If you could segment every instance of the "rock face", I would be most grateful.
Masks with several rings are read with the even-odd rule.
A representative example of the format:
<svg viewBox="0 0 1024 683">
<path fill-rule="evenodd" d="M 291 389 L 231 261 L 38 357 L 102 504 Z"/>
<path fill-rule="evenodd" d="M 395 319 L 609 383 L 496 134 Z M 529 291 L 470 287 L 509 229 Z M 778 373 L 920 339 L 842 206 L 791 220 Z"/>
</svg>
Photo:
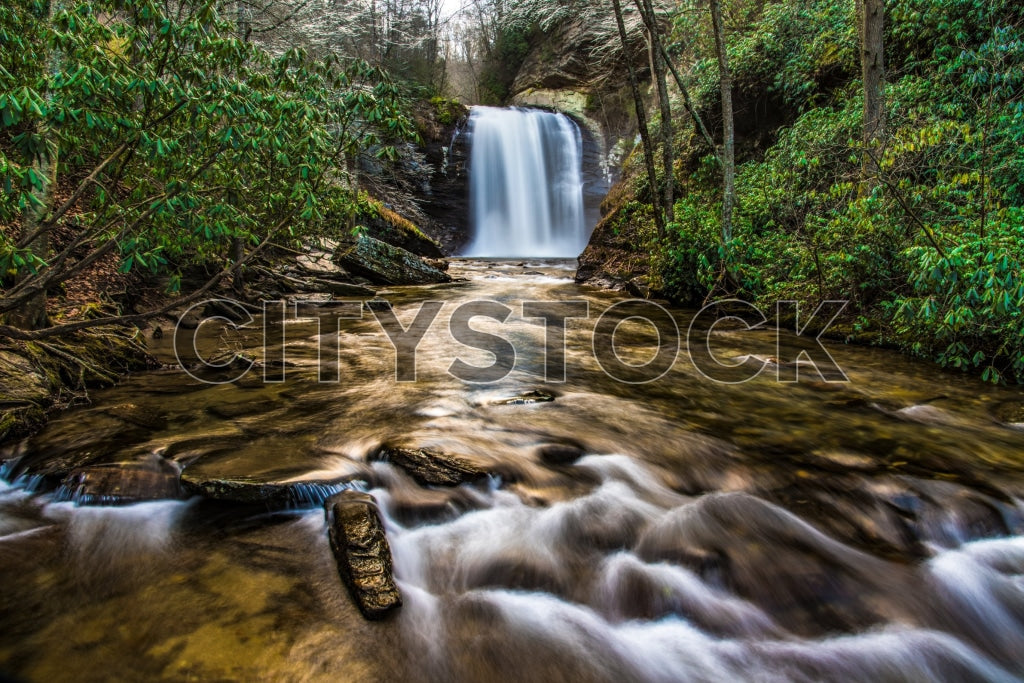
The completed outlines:
<svg viewBox="0 0 1024 683">
<path fill-rule="evenodd" d="M 363 277 L 378 285 L 392 286 L 429 284 L 451 282 L 450 276 L 426 263 L 423 259 L 406 250 L 364 235 L 354 240 L 341 243 L 334 254 L 334 261 L 352 274 Z"/>
<path fill-rule="evenodd" d="M 469 238 L 469 209 L 468 140 L 465 132 L 469 111 L 465 106 L 458 109 L 450 111 L 439 121 L 435 111 L 430 113 L 428 125 L 422 127 L 421 134 L 424 140 L 422 151 L 431 170 L 429 178 L 418 194 L 418 201 L 423 212 L 434 222 L 434 226 L 424 226 L 430 234 L 440 242 L 445 254 L 458 254 Z"/>
<path fill-rule="evenodd" d="M 486 476 L 486 472 L 461 458 L 430 449 L 410 449 L 384 446 L 375 454 L 374 459 L 390 463 L 403 470 L 421 485 L 452 486 L 481 479 Z"/>
<path fill-rule="evenodd" d="M 368 494 L 351 491 L 345 491 L 325 501 L 325 507 L 331 547 L 337 563 L 339 574 L 361 612 L 367 619 L 380 620 L 402 605 L 401 596 L 394 582 L 392 556 L 374 498 Z"/>
<path fill-rule="evenodd" d="M 615 188 L 602 205 L 603 219 L 597 224 L 585 249 L 579 258 L 579 264 L 575 279 L 579 283 L 591 283 L 599 286 L 629 289 L 634 296 L 644 294 L 650 269 L 650 260 L 647 254 L 637 249 L 635 245 L 646 243 L 648 236 L 643 234 L 636 221 L 624 217 L 621 197 L 616 195 L 625 191 L 621 184 Z"/>
<path fill-rule="evenodd" d="M 364 220 L 371 236 L 381 241 L 400 248 L 422 257 L 433 259 L 442 258 L 444 255 L 438 242 L 410 227 L 402 227 L 397 223 L 403 219 L 385 209 L 386 215 L 391 216 L 390 220 L 384 216 Z"/>
</svg>

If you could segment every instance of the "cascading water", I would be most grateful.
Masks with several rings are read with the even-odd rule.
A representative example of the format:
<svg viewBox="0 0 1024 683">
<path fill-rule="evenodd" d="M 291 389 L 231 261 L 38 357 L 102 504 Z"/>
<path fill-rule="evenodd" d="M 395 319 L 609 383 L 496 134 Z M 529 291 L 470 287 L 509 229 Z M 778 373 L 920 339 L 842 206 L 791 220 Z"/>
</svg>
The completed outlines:
<svg viewBox="0 0 1024 683">
<path fill-rule="evenodd" d="M 584 249 L 589 236 L 584 217 L 582 167 L 582 136 L 576 124 L 565 115 L 540 110 L 474 107 L 470 119 L 470 193 L 472 240 L 462 255 L 480 257 L 575 257 Z"/>
</svg>

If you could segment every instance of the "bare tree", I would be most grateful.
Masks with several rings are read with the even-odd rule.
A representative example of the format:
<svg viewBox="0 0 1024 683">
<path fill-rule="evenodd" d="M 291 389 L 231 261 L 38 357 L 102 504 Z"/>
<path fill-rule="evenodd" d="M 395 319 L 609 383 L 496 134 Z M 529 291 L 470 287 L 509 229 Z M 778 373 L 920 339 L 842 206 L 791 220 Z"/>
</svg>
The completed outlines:
<svg viewBox="0 0 1024 683">
<path fill-rule="evenodd" d="M 878 154 L 873 150 L 884 137 L 886 132 L 884 42 L 884 0 L 858 0 L 859 12 L 859 31 L 862 45 L 861 60 L 864 94 L 863 141 L 864 149 L 862 171 L 865 190 L 873 189 L 878 181 Z"/>
<path fill-rule="evenodd" d="M 612 4 L 623 52 L 636 113 L 639 131 L 643 146 L 645 163 L 658 235 L 662 236 L 665 231 L 664 214 L 660 205 L 661 201 L 657 191 L 657 177 L 654 162 L 654 152 L 649 130 L 646 112 L 646 107 L 640 89 L 636 72 L 629 54 L 631 42 L 624 23 L 622 10 L 619 0 L 612 0 Z"/>
<path fill-rule="evenodd" d="M 666 78 L 666 57 L 662 42 L 657 18 L 651 0 L 634 0 L 647 31 L 652 74 L 657 90 L 661 117 L 662 160 L 664 178 L 663 199 L 664 222 L 674 222 L 674 164 L 672 116 Z"/>
<path fill-rule="evenodd" d="M 728 244 L 733 238 L 733 213 L 736 200 L 735 193 L 735 127 L 732 97 L 732 78 L 729 70 L 726 41 L 720 0 L 710 0 L 710 9 L 714 32 L 717 59 L 719 67 L 719 75 L 722 105 L 723 129 L 723 142 L 721 158 L 723 173 L 723 197 L 721 230 L 723 243 Z"/>
</svg>

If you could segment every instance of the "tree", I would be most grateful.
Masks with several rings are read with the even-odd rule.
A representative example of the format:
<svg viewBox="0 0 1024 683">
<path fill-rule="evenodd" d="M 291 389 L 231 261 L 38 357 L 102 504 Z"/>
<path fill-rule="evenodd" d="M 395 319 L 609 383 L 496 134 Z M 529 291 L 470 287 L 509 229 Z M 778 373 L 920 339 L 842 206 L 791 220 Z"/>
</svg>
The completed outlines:
<svg viewBox="0 0 1024 683">
<path fill-rule="evenodd" d="M 634 0 L 647 29 L 652 75 L 657 89 L 661 118 L 661 132 L 663 171 L 664 177 L 663 200 L 664 222 L 674 222 L 674 164 L 672 115 L 666 79 L 666 68 L 668 60 L 662 43 L 656 14 L 651 0 Z"/>
<path fill-rule="evenodd" d="M 639 132 L 643 147 L 645 164 L 654 211 L 656 225 L 659 236 L 663 235 L 665 231 L 664 214 L 661 207 L 661 200 L 658 195 L 657 188 L 657 176 L 654 163 L 654 151 L 649 130 L 646 111 L 646 106 L 641 93 L 636 72 L 630 56 L 630 50 L 631 42 L 626 29 L 621 6 L 619 0 L 612 0 L 612 4 L 629 81 L 634 103 Z"/>
<path fill-rule="evenodd" d="M 872 188 L 878 183 L 878 142 L 884 139 L 886 133 L 884 43 L 884 0 L 858 0 L 860 12 L 858 17 L 861 42 L 861 61 L 864 97 L 863 143 L 865 151 L 863 157 L 863 178 L 866 188 Z"/>
<path fill-rule="evenodd" d="M 733 213 L 736 200 L 735 181 L 735 128 L 732 95 L 732 79 L 729 69 L 726 41 L 720 0 L 710 0 L 710 9 L 714 31 L 716 55 L 718 63 L 723 123 L 723 142 L 721 158 L 723 173 L 723 194 L 721 231 L 723 244 L 729 245 L 733 235 Z"/>
<path fill-rule="evenodd" d="M 361 61 L 311 61 L 298 49 L 275 57 L 235 37 L 236 24 L 221 17 L 212 1 L 183 6 L 170 13 L 161 1 L 80 3 L 50 15 L 41 4 L 23 0 L 0 9 L 0 32 L 23 39 L 21 51 L 4 50 L 0 71 L 0 180 L 7 190 L 0 201 L 0 269 L 8 275 L 0 297 L 0 315 L 15 312 L 104 259 L 117 258 L 123 272 L 139 269 L 170 272 L 173 289 L 177 271 L 189 263 L 228 264 L 204 289 L 211 287 L 274 239 L 287 239 L 320 230 L 330 216 L 354 211 L 358 199 L 343 181 L 347 161 L 372 146 L 382 155 L 395 154 L 388 141 L 412 136 L 412 126 L 399 111 L 399 89 L 379 70 Z M 0 334 L 23 339 L 39 338 L 105 323 L 135 323 L 144 314 L 59 324 L 34 331 L 14 317 Z M 47 189 L 54 185 L 37 170 L 49 158 L 67 183 L 67 199 Z M 52 73 L 29 67 L 40 60 L 40 50 L 58 50 L 62 68 Z M 51 252 L 41 251 L 35 238 L 59 229 L 62 243 Z M 15 228 L 30 209 L 38 218 L 31 236 Z M 231 243 L 246 245 L 246 254 L 229 254 Z M 43 156 L 51 149 L 65 150 L 61 156 Z"/>
</svg>

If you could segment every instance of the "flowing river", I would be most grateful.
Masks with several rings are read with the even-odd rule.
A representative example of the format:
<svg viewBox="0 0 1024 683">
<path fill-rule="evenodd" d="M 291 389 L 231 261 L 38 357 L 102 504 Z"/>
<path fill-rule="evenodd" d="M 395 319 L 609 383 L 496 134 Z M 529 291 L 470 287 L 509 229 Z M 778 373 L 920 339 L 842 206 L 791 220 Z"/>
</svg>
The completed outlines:
<svg viewBox="0 0 1024 683">
<path fill-rule="evenodd" d="M 744 384 L 718 384 L 703 377 L 684 350 L 664 376 L 646 384 L 621 383 L 603 372 L 594 350 L 611 342 L 623 361 L 637 366 L 650 358 L 660 338 L 646 322 L 628 319 L 607 339 L 592 340 L 599 315 L 623 295 L 574 285 L 572 262 L 458 261 L 451 266 L 460 283 L 382 291 L 406 326 L 426 299 L 444 304 L 418 348 L 416 382 L 396 382 L 395 350 L 373 315 L 341 322 L 336 381 L 319 382 L 322 331 L 310 320 L 285 321 L 284 364 L 276 341 L 264 352 L 262 328 L 206 330 L 201 347 L 242 351 L 286 373 L 285 382 L 265 383 L 259 367 L 231 384 L 200 383 L 178 368 L 141 373 L 53 420 L 39 436 L 7 448 L 0 508 L 0 672 L 27 681 L 173 680 L 660 681 L 697 680 L 1016 680 L 1024 676 L 1024 431 L 1024 398 L 1018 389 L 997 388 L 880 350 L 828 345 L 849 383 L 826 382 L 808 372 L 796 383 L 778 382 L 774 331 L 716 328 L 711 334 L 716 358 L 765 364 L 767 370 Z M 89 463 L 280 482 L 344 480 L 371 492 L 380 505 L 404 606 L 383 622 L 364 621 L 339 579 L 316 486 L 284 510 L 196 498 L 107 507 L 62 502 L 69 492 L 31 493 L 45 482 L 43 463 Z M 478 299 L 506 304 L 514 311 L 504 323 L 477 317 L 472 327 L 507 339 L 517 352 L 506 377 L 487 384 L 468 383 L 448 372 L 453 360 L 487 367 L 493 354 L 454 342 L 446 324 L 459 305 Z M 493 473 L 487 480 L 450 488 L 420 486 L 395 465 L 368 459 L 383 442 L 456 453 Z M 590 314 L 565 323 L 565 382 L 545 381 L 545 321 L 523 316 L 522 302 L 586 301 Z M 684 333 L 694 312 L 671 311 Z M 171 340 L 166 337 L 156 351 L 171 362 Z M 579 459 L 550 457 L 578 449 Z"/>
</svg>

